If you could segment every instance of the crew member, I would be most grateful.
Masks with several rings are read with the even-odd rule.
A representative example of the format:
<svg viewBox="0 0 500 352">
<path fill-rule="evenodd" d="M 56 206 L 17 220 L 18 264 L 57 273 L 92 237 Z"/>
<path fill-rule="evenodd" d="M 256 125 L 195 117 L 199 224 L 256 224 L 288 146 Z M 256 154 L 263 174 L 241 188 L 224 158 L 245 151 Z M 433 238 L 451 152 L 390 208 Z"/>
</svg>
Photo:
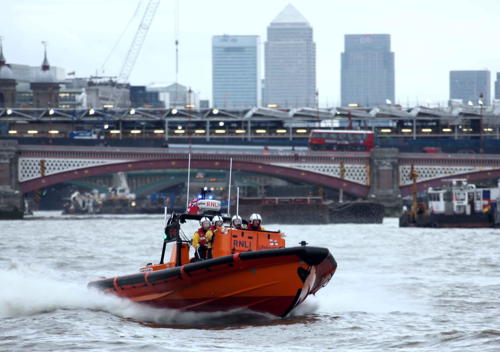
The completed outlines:
<svg viewBox="0 0 500 352">
<path fill-rule="evenodd" d="M 260 215 L 260 214 L 255 213 L 251 215 L 249 219 L 250 221 L 247 227 L 248 230 L 257 231 L 264 231 L 264 229 L 261 225 L 262 219 Z"/>
<path fill-rule="evenodd" d="M 216 230 L 219 228 L 223 227 L 224 221 L 222 217 L 218 215 L 214 215 L 212 219 L 212 223 L 211 227 L 212 233 L 212 238 L 210 242 L 210 246 L 208 250 L 208 258 L 212 258 L 213 256 L 212 250 L 216 237 Z"/>
<path fill-rule="evenodd" d="M 232 227 L 236 229 L 243 229 L 242 218 L 238 215 L 234 215 L 232 218 L 231 223 Z"/>
<path fill-rule="evenodd" d="M 206 217 L 200 218 L 200 228 L 194 233 L 193 237 L 192 244 L 196 251 L 195 254 L 196 259 L 199 260 L 207 259 L 211 258 L 211 253 L 212 241 L 213 233 L 211 229 L 211 225 L 210 220 Z"/>
<path fill-rule="evenodd" d="M 211 227 L 213 232 L 219 227 L 223 227 L 223 222 L 224 222 L 222 217 L 218 215 L 215 215 L 212 219 L 212 227 Z"/>
</svg>

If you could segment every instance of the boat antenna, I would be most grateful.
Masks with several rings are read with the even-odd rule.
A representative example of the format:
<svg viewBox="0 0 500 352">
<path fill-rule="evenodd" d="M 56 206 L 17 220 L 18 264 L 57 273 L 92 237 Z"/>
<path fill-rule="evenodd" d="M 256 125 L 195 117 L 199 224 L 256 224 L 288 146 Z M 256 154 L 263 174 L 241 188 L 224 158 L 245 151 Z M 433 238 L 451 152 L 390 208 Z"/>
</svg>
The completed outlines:
<svg viewBox="0 0 500 352">
<path fill-rule="evenodd" d="M 239 187 L 235 188 L 237 189 L 237 193 L 236 208 L 236 215 L 239 216 Z"/>
<path fill-rule="evenodd" d="M 409 177 L 412 181 L 412 201 L 411 212 L 413 219 L 415 219 L 418 206 L 417 199 L 417 185 L 416 180 L 417 182 L 418 175 L 415 169 L 414 164 L 411 164 L 411 167 Z"/>
<path fill-rule="evenodd" d="M 228 217 L 232 216 L 231 215 L 230 207 L 231 201 L 231 194 L 232 176 L 232 158 L 230 158 L 230 162 L 229 177 L 228 195 L 228 210 L 227 208 Z"/>
<path fill-rule="evenodd" d="M 189 206 L 190 187 L 190 180 L 191 162 L 191 155 L 189 152 L 188 157 L 188 166 L 187 183 L 187 190 L 186 207 L 186 212 Z"/>
<path fill-rule="evenodd" d="M 165 205 L 164 210 L 164 220 L 165 232 L 161 255 L 160 262 L 159 264 L 163 264 L 165 255 L 167 240 L 166 233 L 166 229 L 168 224 L 167 215 L 167 208 Z"/>
</svg>

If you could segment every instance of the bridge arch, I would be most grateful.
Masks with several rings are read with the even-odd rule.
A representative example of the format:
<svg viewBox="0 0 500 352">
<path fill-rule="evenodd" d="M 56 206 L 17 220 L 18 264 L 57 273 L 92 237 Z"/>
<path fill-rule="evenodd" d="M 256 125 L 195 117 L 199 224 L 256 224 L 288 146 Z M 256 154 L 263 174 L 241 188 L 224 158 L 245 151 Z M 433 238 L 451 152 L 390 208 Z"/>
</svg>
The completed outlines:
<svg viewBox="0 0 500 352">
<path fill-rule="evenodd" d="M 121 172 L 145 170 L 172 169 L 187 169 L 188 165 L 188 158 L 160 159 L 141 160 L 101 165 L 62 172 L 26 181 L 20 183 L 21 192 L 26 193 L 52 185 L 77 179 L 84 177 Z M 300 181 L 307 182 L 318 185 L 336 189 L 344 189 L 345 192 L 358 197 L 367 197 L 370 186 L 363 185 L 331 176 L 304 170 L 269 164 L 238 160 L 233 160 L 233 169 Z M 221 160 L 217 161 L 202 159 L 198 159 L 195 157 L 191 159 L 191 168 L 196 169 L 229 170 L 229 160 Z"/>
<path fill-rule="evenodd" d="M 490 179 L 496 178 L 500 178 L 500 168 L 495 170 L 486 170 L 475 172 L 466 173 L 450 176 L 446 176 L 429 180 L 422 181 L 417 183 L 417 192 L 422 192 L 426 190 L 430 187 L 438 187 L 443 185 L 443 180 L 458 179 L 466 179 L 468 182 L 485 180 Z M 400 187 L 402 196 L 406 196 L 412 194 L 412 184 Z"/>
</svg>

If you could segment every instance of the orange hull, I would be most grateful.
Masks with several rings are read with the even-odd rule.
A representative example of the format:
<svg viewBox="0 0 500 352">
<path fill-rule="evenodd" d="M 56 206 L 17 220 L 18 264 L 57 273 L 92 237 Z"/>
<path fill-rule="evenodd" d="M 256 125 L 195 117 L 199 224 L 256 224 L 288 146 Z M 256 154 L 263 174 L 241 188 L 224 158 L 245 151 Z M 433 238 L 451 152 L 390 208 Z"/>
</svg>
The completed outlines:
<svg viewBox="0 0 500 352">
<path fill-rule="evenodd" d="M 245 309 L 272 314 L 278 316 L 285 316 L 295 307 L 305 300 L 308 295 L 315 292 L 328 283 L 338 266 L 327 248 L 304 247 L 296 247 L 244 252 L 161 270 L 144 272 L 89 282 L 89 286 L 143 303 L 157 307 L 196 311 L 225 311 L 233 309 Z"/>
</svg>

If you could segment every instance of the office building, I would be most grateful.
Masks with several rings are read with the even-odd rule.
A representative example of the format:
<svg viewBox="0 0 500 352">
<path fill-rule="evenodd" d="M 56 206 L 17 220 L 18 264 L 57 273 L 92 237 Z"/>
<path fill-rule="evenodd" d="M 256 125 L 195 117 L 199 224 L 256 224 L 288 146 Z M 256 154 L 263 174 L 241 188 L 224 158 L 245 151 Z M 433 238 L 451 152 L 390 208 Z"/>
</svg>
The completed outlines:
<svg viewBox="0 0 500 352">
<path fill-rule="evenodd" d="M 213 106 L 218 108 L 233 109 L 249 108 L 259 105 L 259 71 L 258 67 L 259 57 L 259 37 L 252 35 L 224 35 L 220 36 L 214 36 L 212 40 L 212 80 Z"/>
<path fill-rule="evenodd" d="M 131 84 L 130 88 L 130 99 L 132 107 L 147 108 L 165 108 L 164 102 L 160 98 L 160 91 L 151 91 L 145 86 L 132 86 Z"/>
<path fill-rule="evenodd" d="M 481 95 L 483 98 L 482 100 L 485 105 L 489 105 L 491 101 L 491 87 L 490 89 L 491 81 L 491 75 L 489 70 L 455 70 L 450 72 L 450 99 L 458 100 L 462 100 L 463 104 L 474 105 L 478 105 Z"/>
<path fill-rule="evenodd" d="M 208 109 L 210 106 L 210 101 L 207 99 L 200 99 L 199 104 L 199 108 L 202 109 Z"/>
<path fill-rule="evenodd" d="M 395 103 L 395 79 L 394 54 L 391 50 L 391 39 L 389 34 L 362 34 L 356 35 L 350 34 L 345 36 L 345 46 L 344 51 L 341 55 L 341 105 L 346 106 L 350 104 L 355 104 L 363 106 L 369 106 Z"/>
<path fill-rule="evenodd" d="M 290 4 L 271 22 L 267 29 L 267 40 L 265 44 L 265 90 L 264 105 L 286 107 L 316 107 L 316 97 L 316 46 L 313 40 L 313 29 L 301 13 Z"/>
<path fill-rule="evenodd" d="M 130 97 L 130 89 L 128 84 L 117 83 L 116 80 L 112 79 L 109 77 L 99 77 L 95 76 L 90 78 L 88 85 L 85 89 L 86 99 L 86 104 L 88 108 L 100 109 L 101 108 L 128 108 L 131 106 Z"/>
<path fill-rule="evenodd" d="M 495 89 L 495 98 L 496 100 L 500 100 L 500 73 L 498 73 L 496 74 Z"/>
</svg>

